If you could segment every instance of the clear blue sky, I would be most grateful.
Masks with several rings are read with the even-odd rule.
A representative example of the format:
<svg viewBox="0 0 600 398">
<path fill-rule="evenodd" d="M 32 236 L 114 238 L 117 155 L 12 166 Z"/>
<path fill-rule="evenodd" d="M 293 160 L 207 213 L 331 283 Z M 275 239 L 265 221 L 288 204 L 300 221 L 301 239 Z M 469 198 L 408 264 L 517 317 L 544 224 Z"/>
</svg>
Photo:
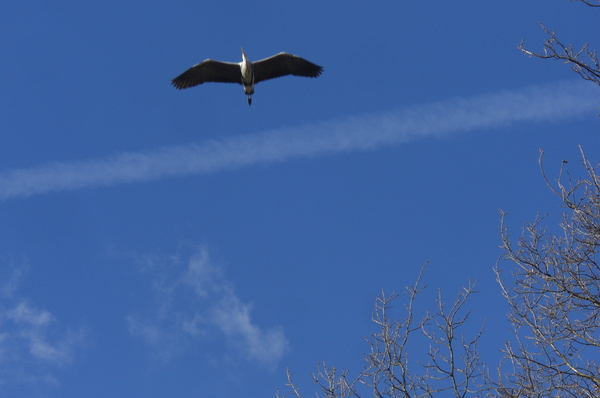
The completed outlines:
<svg viewBox="0 0 600 398">
<path fill-rule="evenodd" d="M 472 332 L 488 319 L 481 350 L 493 367 L 509 331 L 505 305 L 491 270 L 499 256 L 499 209 L 509 212 L 507 221 L 514 238 L 537 213 L 552 213 L 549 222 L 558 221 L 559 201 L 545 186 L 537 164 L 540 147 L 545 149 L 549 177 L 554 177 L 565 158 L 573 175 L 581 175 L 579 144 L 593 162 L 599 161 L 598 90 L 559 63 L 528 58 L 515 48 L 522 38 L 529 49 L 540 50 L 544 37 L 539 21 L 577 47 L 597 38 L 598 12 L 569 0 L 480 2 L 238 1 L 157 1 L 49 2 L 25 0 L 0 4 L 0 309 L 0 397 L 266 397 L 285 385 L 285 368 L 289 366 L 306 394 L 312 387 L 307 373 L 315 371 L 320 360 L 358 372 L 367 346 L 362 338 L 377 330 L 369 320 L 380 289 L 401 291 L 413 283 L 422 264 L 429 260 L 420 308 L 432 307 L 439 287 L 450 302 L 469 278 L 477 281 L 481 293 L 469 305 L 473 311 Z M 169 80 L 206 58 L 239 63 L 242 46 L 252 61 L 286 50 L 325 67 L 319 79 L 288 77 L 258 84 L 250 108 L 239 85 L 207 84 L 178 92 Z"/>
</svg>

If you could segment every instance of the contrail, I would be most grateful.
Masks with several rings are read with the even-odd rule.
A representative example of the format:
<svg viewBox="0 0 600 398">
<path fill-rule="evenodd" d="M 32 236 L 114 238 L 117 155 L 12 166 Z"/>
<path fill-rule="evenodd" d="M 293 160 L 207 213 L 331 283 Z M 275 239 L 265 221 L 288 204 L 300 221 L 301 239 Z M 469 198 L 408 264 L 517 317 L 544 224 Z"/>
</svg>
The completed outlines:
<svg viewBox="0 0 600 398">
<path fill-rule="evenodd" d="M 295 158 L 375 148 L 387 145 L 396 145 L 425 137 L 439 137 L 480 129 L 504 127 L 510 123 L 529 121 L 553 121 L 593 112 L 600 103 L 600 91 L 592 83 L 579 82 L 561 82 L 509 91 L 505 91 L 469 98 L 456 98 L 424 105 L 415 105 L 393 111 L 353 116 L 296 127 L 287 127 L 253 134 L 237 136 L 190 145 L 168 147 L 146 152 L 128 152 L 105 158 L 71 162 L 55 162 L 29 168 L 11 169 L 0 172 L 0 200 L 18 197 L 27 197 L 41 193 L 140 181 L 154 180 L 168 176 L 209 173 L 260 163 L 279 162 Z"/>
</svg>

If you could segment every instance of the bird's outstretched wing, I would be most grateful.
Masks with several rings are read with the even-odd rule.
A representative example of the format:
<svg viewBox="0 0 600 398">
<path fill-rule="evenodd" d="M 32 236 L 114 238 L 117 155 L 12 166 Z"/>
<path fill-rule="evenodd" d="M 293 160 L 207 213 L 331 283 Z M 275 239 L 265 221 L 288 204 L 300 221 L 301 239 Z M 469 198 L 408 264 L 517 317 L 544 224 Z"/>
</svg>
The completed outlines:
<svg viewBox="0 0 600 398">
<path fill-rule="evenodd" d="M 281 53 L 259 61 L 253 62 L 254 76 L 254 84 L 263 81 L 288 75 L 302 76 L 307 77 L 317 77 L 322 73 L 323 68 L 304 59 L 294 55 L 282 52 Z"/>
<path fill-rule="evenodd" d="M 188 88 L 208 82 L 237 83 L 242 84 L 240 65 L 237 63 L 222 62 L 209 59 L 193 66 L 172 80 L 172 84 L 178 89 Z"/>
</svg>

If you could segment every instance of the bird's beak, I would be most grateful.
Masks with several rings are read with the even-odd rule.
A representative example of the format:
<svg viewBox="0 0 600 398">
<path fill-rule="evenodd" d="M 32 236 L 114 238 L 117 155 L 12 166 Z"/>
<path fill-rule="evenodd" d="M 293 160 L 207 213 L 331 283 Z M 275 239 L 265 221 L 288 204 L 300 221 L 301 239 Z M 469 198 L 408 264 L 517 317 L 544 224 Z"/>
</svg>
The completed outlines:
<svg viewBox="0 0 600 398">
<path fill-rule="evenodd" d="M 243 58 L 246 58 L 246 55 L 242 47 L 241 46 L 241 50 Z"/>
</svg>

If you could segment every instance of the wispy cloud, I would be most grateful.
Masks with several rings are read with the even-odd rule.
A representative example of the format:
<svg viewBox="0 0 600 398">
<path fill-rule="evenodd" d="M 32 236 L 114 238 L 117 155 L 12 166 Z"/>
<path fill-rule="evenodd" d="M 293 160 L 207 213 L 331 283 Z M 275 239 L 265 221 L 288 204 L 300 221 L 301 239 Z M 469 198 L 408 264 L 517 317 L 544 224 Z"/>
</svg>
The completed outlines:
<svg viewBox="0 0 600 398">
<path fill-rule="evenodd" d="M 0 395 L 18 386 L 26 386 L 34 390 L 58 384 L 52 373 L 54 368 L 71 363 L 74 359 L 76 348 L 83 344 L 84 338 L 82 330 L 75 332 L 61 326 L 59 321 L 48 311 L 38 307 L 27 299 L 18 296 L 16 292 L 25 267 L 8 267 L 12 269 L 11 275 L 5 283 L 0 286 Z"/>
<path fill-rule="evenodd" d="M 222 267 L 217 265 L 210 259 L 207 248 L 202 247 L 187 259 L 181 260 L 177 257 L 169 257 L 162 261 L 152 258 L 144 259 L 146 270 L 153 274 L 153 288 L 155 296 L 155 308 L 144 315 L 135 314 L 126 317 L 129 333 L 153 348 L 154 352 L 162 358 L 168 358 L 179 353 L 182 347 L 194 342 L 205 341 L 213 341 L 221 339 L 225 343 L 219 351 L 225 356 L 227 346 L 234 348 L 234 352 L 240 354 L 243 359 L 273 369 L 287 350 L 288 343 L 281 328 L 263 330 L 251 318 L 252 305 L 244 302 L 238 297 L 232 284 L 225 276 Z"/>
<path fill-rule="evenodd" d="M 238 347 L 242 349 L 247 359 L 259 362 L 271 366 L 276 364 L 287 349 L 288 343 L 284 336 L 283 330 L 278 328 L 263 332 L 252 321 L 250 315 L 251 305 L 243 303 L 229 290 L 211 310 L 209 320 L 216 326 Z"/>
<path fill-rule="evenodd" d="M 63 336 L 57 339 L 51 336 L 51 327 L 58 322 L 51 313 L 45 310 L 37 308 L 29 303 L 26 299 L 15 304 L 13 308 L 4 312 L 3 316 L 6 321 L 11 321 L 14 325 L 12 333 L 6 333 L 4 337 L 9 337 L 13 344 L 11 348 L 15 349 L 20 346 L 29 353 L 30 358 L 49 364 L 63 365 L 72 361 L 74 354 L 74 349 L 77 344 L 81 342 L 83 337 L 81 333 L 65 332 Z"/>
<path fill-rule="evenodd" d="M 438 137 L 481 129 L 501 127 L 513 122 L 558 120 L 594 111 L 598 103 L 598 88 L 587 82 L 561 82 L 467 98 L 455 98 L 430 104 L 410 106 L 393 111 L 354 116 L 295 127 L 287 127 L 259 133 L 208 141 L 198 144 L 161 148 L 151 152 L 124 153 L 102 159 L 95 159 L 66 163 L 54 163 L 28 168 L 0 171 L 0 200 L 57 191 L 157 179 L 177 175 L 209 173 L 260 163 L 285 161 L 294 158 L 357 150 L 365 150 L 387 145 L 395 145 L 426 137 Z"/>
</svg>

